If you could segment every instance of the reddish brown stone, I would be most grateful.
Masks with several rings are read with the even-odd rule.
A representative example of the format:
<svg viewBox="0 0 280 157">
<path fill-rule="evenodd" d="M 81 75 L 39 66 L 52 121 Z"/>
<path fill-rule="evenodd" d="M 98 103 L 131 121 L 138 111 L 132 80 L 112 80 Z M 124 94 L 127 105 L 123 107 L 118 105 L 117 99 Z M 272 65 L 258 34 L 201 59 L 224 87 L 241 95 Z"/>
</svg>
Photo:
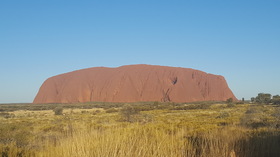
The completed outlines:
<svg viewBox="0 0 280 157">
<path fill-rule="evenodd" d="M 47 79 L 43 84 L 34 100 L 34 103 L 63 103 L 86 102 L 128 102 L 151 101 L 191 102 L 198 101 L 224 101 L 230 98 L 237 99 L 229 88 L 223 76 L 215 75 L 192 69 L 186 68 L 146 65 L 129 65 L 115 68 L 97 67 L 79 70 L 55 76 Z"/>
</svg>

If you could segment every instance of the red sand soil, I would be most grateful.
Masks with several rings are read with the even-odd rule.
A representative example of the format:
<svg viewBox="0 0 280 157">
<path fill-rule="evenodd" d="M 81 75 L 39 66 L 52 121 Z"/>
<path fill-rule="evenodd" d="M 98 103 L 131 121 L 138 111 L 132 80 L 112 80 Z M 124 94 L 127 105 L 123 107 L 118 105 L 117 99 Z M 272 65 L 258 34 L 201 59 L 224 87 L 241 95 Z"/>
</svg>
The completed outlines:
<svg viewBox="0 0 280 157">
<path fill-rule="evenodd" d="M 223 76 L 215 75 L 192 69 L 186 68 L 146 65 L 129 65 L 115 68 L 97 67 L 79 70 L 59 75 L 49 78 L 44 82 L 35 98 L 33 103 L 64 103 L 87 102 L 138 102 L 142 101 L 181 102 L 208 101 L 224 101 L 230 98 L 237 99 L 229 88 L 226 81 Z"/>
</svg>

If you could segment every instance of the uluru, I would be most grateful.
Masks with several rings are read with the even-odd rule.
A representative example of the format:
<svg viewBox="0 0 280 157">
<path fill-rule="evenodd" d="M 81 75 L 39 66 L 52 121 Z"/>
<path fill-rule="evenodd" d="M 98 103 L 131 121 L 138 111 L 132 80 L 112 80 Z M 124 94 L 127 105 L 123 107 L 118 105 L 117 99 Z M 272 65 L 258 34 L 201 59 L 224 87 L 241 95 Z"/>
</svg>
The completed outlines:
<svg viewBox="0 0 280 157">
<path fill-rule="evenodd" d="M 230 98 L 237 100 L 232 92 L 223 76 L 211 74 L 197 70 L 186 68 L 162 66 L 138 64 L 140 65 L 128 65 L 115 68 L 100 67 L 96 67 L 79 70 L 62 74 L 48 78 L 41 86 L 33 102 L 34 103 L 65 103 L 88 102 L 134 102 L 149 101 L 172 102 L 184 102 L 207 101 L 224 101 Z"/>
</svg>

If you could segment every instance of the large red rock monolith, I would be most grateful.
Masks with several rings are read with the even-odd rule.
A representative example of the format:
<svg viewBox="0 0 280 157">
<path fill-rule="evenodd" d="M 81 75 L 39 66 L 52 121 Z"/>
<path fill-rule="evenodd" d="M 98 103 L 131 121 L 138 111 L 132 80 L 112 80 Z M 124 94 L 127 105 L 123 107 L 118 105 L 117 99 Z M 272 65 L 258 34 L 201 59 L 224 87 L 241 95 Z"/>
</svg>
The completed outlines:
<svg viewBox="0 0 280 157">
<path fill-rule="evenodd" d="M 164 102 L 168 101 L 175 102 L 214 101 L 224 101 L 230 98 L 237 99 L 229 88 L 226 81 L 223 76 L 215 75 L 192 69 L 184 68 L 162 66 L 146 65 L 129 65 L 115 68 L 97 67 L 79 70 L 51 77 L 44 82 L 34 100 L 34 103 L 64 103 L 87 102 L 129 102 L 152 101 L 160 101 Z"/>
</svg>

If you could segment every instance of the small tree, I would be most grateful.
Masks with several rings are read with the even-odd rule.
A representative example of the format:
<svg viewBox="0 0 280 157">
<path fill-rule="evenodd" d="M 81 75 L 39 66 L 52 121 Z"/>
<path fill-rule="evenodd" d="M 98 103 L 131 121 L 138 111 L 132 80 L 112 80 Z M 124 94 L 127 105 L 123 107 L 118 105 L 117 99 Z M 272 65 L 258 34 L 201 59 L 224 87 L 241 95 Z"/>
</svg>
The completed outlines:
<svg viewBox="0 0 280 157">
<path fill-rule="evenodd" d="M 255 102 L 255 97 L 251 97 L 251 101 L 252 103 Z"/>
<path fill-rule="evenodd" d="M 262 103 L 266 103 L 267 104 L 271 102 L 271 94 L 265 93 L 259 93 L 257 97 L 255 99 L 256 102 L 261 104 Z"/>
<path fill-rule="evenodd" d="M 53 109 L 55 115 L 62 115 L 63 113 L 63 108 L 61 107 L 57 107 Z"/>
<path fill-rule="evenodd" d="M 272 100 L 273 104 L 279 105 L 280 103 L 280 96 L 278 95 L 274 95 L 276 96 L 273 96 Z"/>
<path fill-rule="evenodd" d="M 132 116 L 139 113 L 139 110 L 132 106 L 133 105 L 125 104 L 121 110 L 120 109 L 120 114 L 124 117 L 125 121 L 132 122 Z"/>
</svg>

